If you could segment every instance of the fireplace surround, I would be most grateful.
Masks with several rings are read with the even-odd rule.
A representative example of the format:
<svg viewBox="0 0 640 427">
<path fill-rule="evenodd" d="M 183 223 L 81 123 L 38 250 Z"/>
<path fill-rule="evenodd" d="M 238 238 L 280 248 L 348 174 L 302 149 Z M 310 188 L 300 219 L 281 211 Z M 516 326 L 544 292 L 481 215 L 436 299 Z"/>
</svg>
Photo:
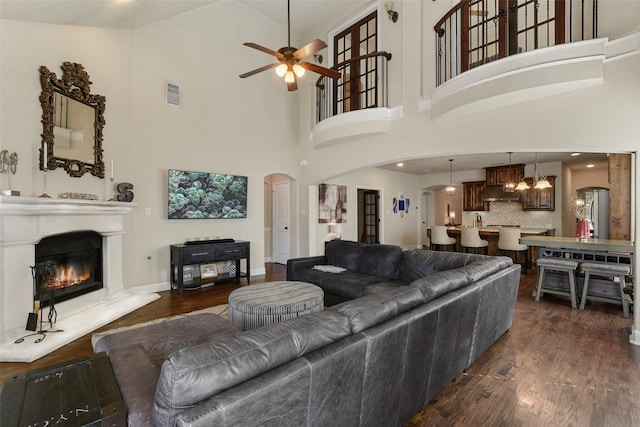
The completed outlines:
<svg viewBox="0 0 640 427">
<path fill-rule="evenodd" d="M 124 217 L 135 207 L 134 203 L 27 197 L 0 196 L 0 362 L 31 362 L 70 342 L 159 298 L 158 294 L 151 293 L 147 294 L 135 293 L 123 287 L 122 238 L 124 234 Z M 15 340 L 27 334 L 26 325 L 28 314 L 33 311 L 34 291 L 33 280 L 30 267 L 36 264 L 36 245 L 44 239 L 54 236 L 81 231 L 95 233 L 101 240 L 101 252 L 102 288 L 95 289 L 65 301 L 56 300 L 57 322 L 54 329 L 65 331 L 47 335 L 39 344 L 34 342 L 36 337 L 28 338 L 16 345 Z"/>
</svg>

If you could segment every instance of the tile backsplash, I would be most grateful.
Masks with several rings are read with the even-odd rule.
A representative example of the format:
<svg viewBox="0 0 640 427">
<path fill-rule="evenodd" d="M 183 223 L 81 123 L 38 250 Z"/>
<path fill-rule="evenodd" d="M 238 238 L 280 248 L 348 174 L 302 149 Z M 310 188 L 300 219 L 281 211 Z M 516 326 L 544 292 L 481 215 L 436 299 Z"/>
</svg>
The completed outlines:
<svg viewBox="0 0 640 427">
<path fill-rule="evenodd" d="M 513 202 L 490 202 L 490 211 L 467 212 L 463 212 L 462 225 L 473 226 L 474 214 L 477 213 L 482 217 L 483 226 L 496 225 L 518 225 L 529 228 L 555 228 L 554 221 L 555 212 L 549 211 L 523 211 L 521 203 Z"/>
</svg>

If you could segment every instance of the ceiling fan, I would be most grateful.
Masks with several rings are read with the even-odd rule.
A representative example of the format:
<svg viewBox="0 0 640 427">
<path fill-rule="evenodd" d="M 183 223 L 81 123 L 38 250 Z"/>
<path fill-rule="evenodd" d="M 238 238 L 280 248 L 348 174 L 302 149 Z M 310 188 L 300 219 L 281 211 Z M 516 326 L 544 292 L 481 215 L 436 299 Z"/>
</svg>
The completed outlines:
<svg viewBox="0 0 640 427">
<path fill-rule="evenodd" d="M 301 60 L 327 47 L 326 43 L 321 40 L 317 39 L 299 49 L 291 46 L 290 27 L 290 0 L 287 0 L 288 36 L 288 46 L 283 47 L 276 51 L 251 42 L 246 42 L 243 45 L 256 49 L 276 57 L 279 62 L 267 65 L 240 75 L 239 78 L 245 78 L 276 67 L 276 72 L 280 77 L 284 77 L 288 90 L 293 91 L 297 90 L 297 78 L 302 77 L 305 71 L 305 69 L 337 80 L 342 76 L 339 72 Z"/>
</svg>

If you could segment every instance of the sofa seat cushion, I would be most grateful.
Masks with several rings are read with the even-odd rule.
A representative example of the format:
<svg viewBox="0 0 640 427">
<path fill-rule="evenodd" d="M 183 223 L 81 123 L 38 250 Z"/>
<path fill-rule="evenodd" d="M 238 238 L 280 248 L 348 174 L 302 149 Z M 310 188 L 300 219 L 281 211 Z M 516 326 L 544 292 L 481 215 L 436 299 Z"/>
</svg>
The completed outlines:
<svg viewBox="0 0 640 427">
<path fill-rule="evenodd" d="M 347 272 L 336 274 L 326 273 L 316 284 L 322 288 L 325 292 L 351 299 L 358 298 L 365 295 L 367 287 L 383 281 L 381 277 L 351 272 Z"/>
<path fill-rule="evenodd" d="M 344 268 L 350 271 L 357 271 L 359 262 L 364 244 L 359 242 L 336 239 L 328 242 L 325 248 L 325 253 L 328 264 Z"/>
<path fill-rule="evenodd" d="M 380 244 L 372 244 L 363 246 L 358 267 L 358 272 L 365 274 L 372 275 L 387 279 L 393 279 L 397 278 L 399 267 L 403 257 L 403 251 L 399 246 Z"/>
<path fill-rule="evenodd" d="M 213 313 L 200 313 L 202 314 L 184 315 L 176 316 L 135 326 L 105 335 L 94 344 L 94 352 L 106 351 L 110 355 L 111 351 L 117 348 L 138 344 L 142 346 L 152 360 L 160 366 L 167 357 L 180 348 L 213 340 L 219 338 L 237 334 L 241 331 L 227 320 Z"/>
<path fill-rule="evenodd" d="M 213 341 L 184 348 L 174 353 L 163 363 L 158 381 L 153 408 L 153 417 L 155 426 L 173 426 L 177 415 L 184 410 L 197 404 L 220 392 L 293 360 L 307 353 L 327 345 L 349 335 L 350 327 L 348 319 L 330 310 L 306 315 Z"/>
</svg>

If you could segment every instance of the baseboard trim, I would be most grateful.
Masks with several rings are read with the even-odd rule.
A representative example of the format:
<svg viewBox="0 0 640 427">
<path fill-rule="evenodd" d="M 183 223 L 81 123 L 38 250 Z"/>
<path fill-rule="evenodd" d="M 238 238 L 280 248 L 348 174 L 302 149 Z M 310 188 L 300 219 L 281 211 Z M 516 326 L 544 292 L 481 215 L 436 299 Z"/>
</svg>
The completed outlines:
<svg viewBox="0 0 640 427">
<path fill-rule="evenodd" d="M 629 342 L 634 345 L 640 346 L 640 329 L 636 329 L 635 327 L 633 327 L 629 338 Z"/>
</svg>

